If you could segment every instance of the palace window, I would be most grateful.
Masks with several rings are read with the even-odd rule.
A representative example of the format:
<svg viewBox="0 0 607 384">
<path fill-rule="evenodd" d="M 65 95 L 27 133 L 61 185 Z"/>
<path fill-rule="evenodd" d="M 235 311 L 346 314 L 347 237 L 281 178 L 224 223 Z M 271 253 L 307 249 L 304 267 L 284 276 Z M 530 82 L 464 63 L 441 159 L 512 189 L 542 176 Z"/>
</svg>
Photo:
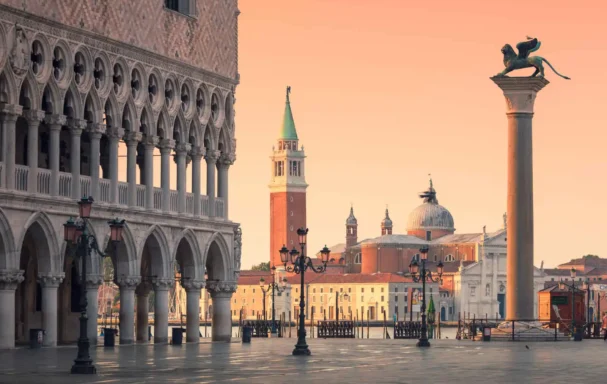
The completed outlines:
<svg viewBox="0 0 607 384">
<path fill-rule="evenodd" d="M 320 293 L 323 293 L 324 288 L 320 288 Z"/>
<path fill-rule="evenodd" d="M 438 258 L 438 256 L 436 255 L 434 255 L 434 262 L 437 262 Z"/>
<path fill-rule="evenodd" d="M 445 257 L 445 262 L 451 262 L 455 261 L 454 257 L 452 257 L 454 256 L 450 254 Z"/>
<path fill-rule="evenodd" d="M 164 5 L 166 9 L 178 12 L 188 16 L 195 16 L 195 10 L 196 0 L 164 0 Z"/>
<path fill-rule="evenodd" d="M 330 288 L 330 293 L 333 293 L 333 288 Z"/>
<path fill-rule="evenodd" d="M 385 301 L 384 300 L 384 296 L 381 296 L 381 302 Z"/>
<path fill-rule="evenodd" d="M 374 289 L 373 286 L 371 289 L 371 293 L 374 293 Z"/>
<path fill-rule="evenodd" d="M 486 295 L 485 293 L 486 296 L 490 296 L 490 284 L 486 284 L 486 293 L 485 291 Z"/>
<path fill-rule="evenodd" d="M 364 288 L 365 287 L 361 288 L 361 293 L 364 293 Z"/>
<path fill-rule="evenodd" d="M 394 296 L 395 300 L 395 302 L 398 302 L 398 296 Z"/>
<path fill-rule="evenodd" d="M 312 302 L 315 302 L 316 300 L 315 301 L 316 297 L 317 296 L 313 296 L 312 298 Z"/>
<path fill-rule="evenodd" d="M 384 292 L 384 288 L 382 286 L 381 290 L 382 294 Z"/>
<path fill-rule="evenodd" d="M 320 297 L 320 302 L 323 302 L 323 298 L 325 297 L 321 296 Z"/>
<path fill-rule="evenodd" d="M 348 288 L 348 292 L 351 293 L 351 288 Z"/>
<path fill-rule="evenodd" d="M 473 297 L 475 296 L 475 293 L 476 287 L 470 287 L 470 296 Z"/>
</svg>

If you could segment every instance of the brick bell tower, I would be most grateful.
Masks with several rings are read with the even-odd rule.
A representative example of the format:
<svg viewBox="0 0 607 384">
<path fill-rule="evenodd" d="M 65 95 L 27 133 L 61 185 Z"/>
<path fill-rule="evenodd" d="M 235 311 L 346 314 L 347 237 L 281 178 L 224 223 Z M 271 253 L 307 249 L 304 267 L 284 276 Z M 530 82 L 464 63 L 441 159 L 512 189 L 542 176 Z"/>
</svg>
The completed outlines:
<svg viewBox="0 0 607 384">
<path fill-rule="evenodd" d="M 303 147 L 299 147 L 298 138 L 290 104 L 291 87 L 287 87 L 286 96 L 286 102 L 281 132 L 277 141 L 278 147 L 274 147 L 271 159 L 270 206 L 270 263 L 278 268 L 283 265 L 280 257 L 279 250 L 284 245 L 289 249 L 295 248 L 301 251 L 298 240 L 297 228 L 306 227 L 306 190 L 308 186 L 305 180 L 305 155 Z"/>
</svg>

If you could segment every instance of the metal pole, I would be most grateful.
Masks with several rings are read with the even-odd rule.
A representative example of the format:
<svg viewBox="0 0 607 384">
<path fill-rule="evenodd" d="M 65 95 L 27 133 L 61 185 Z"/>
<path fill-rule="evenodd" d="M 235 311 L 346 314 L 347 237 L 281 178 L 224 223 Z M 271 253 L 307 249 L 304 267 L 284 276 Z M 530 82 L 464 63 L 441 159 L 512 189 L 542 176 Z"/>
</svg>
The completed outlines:
<svg viewBox="0 0 607 384">
<path fill-rule="evenodd" d="M 304 283 L 305 265 L 304 261 L 305 259 L 305 249 L 303 244 L 302 247 L 302 251 L 299 257 L 298 263 L 300 271 L 301 279 L 300 290 L 301 288 L 300 299 L 300 326 L 298 332 L 298 340 L 293 351 L 293 355 L 310 355 L 311 353 L 306 342 L 305 317 L 304 313 L 305 309 Z"/>
<path fill-rule="evenodd" d="M 83 218 L 83 232 L 79 239 L 79 244 L 78 249 L 82 261 L 81 286 L 81 293 L 80 304 L 81 308 L 80 325 L 80 336 L 78 340 L 78 351 L 77 356 L 71 369 L 71 374 L 96 374 L 96 369 L 89 353 L 89 340 L 87 336 L 87 296 L 86 285 L 87 263 L 87 258 L 89 251 L 89 236 L 87 233 L 86 222 Z"/>
<path fill-rule="evenodd" d="M 276 286 L 275 279 L 275 272 L 273 269 L 272 274 L 272 326 L 271 331 L 272 333 L 276 333 L 275 316 L 275 290 Z"/>
<path fill-rule="evenodd" d="M 575 281 L 576 280 L 572 279 L 572 291 L 571 289 L 572 295 L 572 319 L 571 334 L 574 335 L 575 321 Z"/>
</svg>

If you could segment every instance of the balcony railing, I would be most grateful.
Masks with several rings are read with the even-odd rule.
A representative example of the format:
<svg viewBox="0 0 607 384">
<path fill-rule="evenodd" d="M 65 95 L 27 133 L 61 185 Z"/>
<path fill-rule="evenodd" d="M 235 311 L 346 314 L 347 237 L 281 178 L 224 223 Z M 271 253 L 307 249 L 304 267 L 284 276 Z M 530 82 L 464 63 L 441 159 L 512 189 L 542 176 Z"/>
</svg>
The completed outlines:
<svg viewBox="0 0 607 384">
<path fill-rule="evenodd" d="M 22 165 L 15 165 L 14 179 L 15 183 L 15 190 L 25 192 L 29 191 L 29 179 L 30 167 Z M 51 170 L 38 167 L 36 193 L 42 195 L 51 195 Z M 72 173 L 60 172 L 58 183 L 59 190 L 57 195 L 64 198 L 72 198 L 71 188 L 72 184 Z M 99 178 L 97 201 L 109 204 L 111 199 L 111 180 Z M 118 206 L 128 206 L 128 182 L 118 182 Z M 91 195 L 92 181 L 90 176 L 80 175 L 81 196 Z M 136 207 L 145 208 L 146 190 L 146 185 L 136 185 Z M 154 188 L 153 197 L 153 210 L 162 211 L 163 193 L 162 188 Z M 178 191 L 173 190 L 169 191 L 169 212 L 178 213 L 178 204 L 179 196 Z M 214 201 L 214 217 L 225 218 L 224 199 L 216 197 Z M 208 196 L 201 194 L 200 199 L 201 216 L 210 216 L 210 202 Z M 195 196 L 191 193 L 186 193 L 186 215 L 194 215 Z M 0 161 L 0 185 L 4 186 L 4 175 L 5 169 L 4 164 Z"/>
</svg>

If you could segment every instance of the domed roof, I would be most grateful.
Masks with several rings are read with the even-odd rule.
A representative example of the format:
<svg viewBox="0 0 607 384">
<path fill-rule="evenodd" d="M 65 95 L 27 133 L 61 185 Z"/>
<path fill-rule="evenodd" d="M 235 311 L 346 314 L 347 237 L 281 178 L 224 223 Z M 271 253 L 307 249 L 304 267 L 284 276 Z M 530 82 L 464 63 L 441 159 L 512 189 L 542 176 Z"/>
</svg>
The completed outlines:
<svg viewBox="0 0 607 384">
<path fill-rule="evenodd" d="M 381 224 L 383 228 L 391 228 L 393 225 L 392 221 L 389 216 L 388 208 L 386 208 L 385 213 L 385 217 L 382 221 Z"/>
<path fill-rule="evenodd" d="M 357 225 L 357 220 L 354 215 L 353 211 L 353 207 L 351 207 L 349 216 L 346 221 L 346 225 Z"/>
<path fill-rule="evenodd" d="M 413 210 L 409 215 L 407 223 L 407 230 L 409 231 L 422 229 L 425 230 L 434 230 L 439 229 L 451 231 L 455 231 L 453 215 L 444 207 L 438 204 L 438 201 L 436 197 L 436 191 L 433 187 L 431 179 L 430 182 L 430 188 L 419 196 L 424 199 L 424 203 Z"/>
</svg>

